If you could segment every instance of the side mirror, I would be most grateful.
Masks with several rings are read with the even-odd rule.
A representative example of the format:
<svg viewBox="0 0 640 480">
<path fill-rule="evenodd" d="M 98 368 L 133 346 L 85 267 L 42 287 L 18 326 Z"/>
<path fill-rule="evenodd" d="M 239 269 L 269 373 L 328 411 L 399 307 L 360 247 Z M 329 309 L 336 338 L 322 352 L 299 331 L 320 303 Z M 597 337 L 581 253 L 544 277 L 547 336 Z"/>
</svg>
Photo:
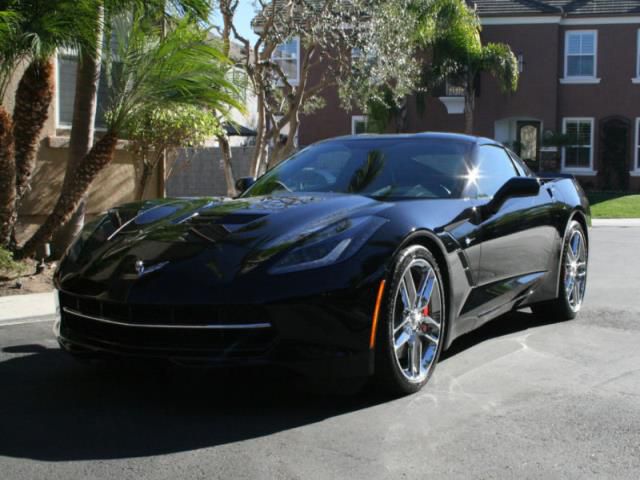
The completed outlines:
<svg viewBox="0 0 640 480">
<path fill-rule="evenodd" d="M 238 193 L 242 193 L 252 186 L 255 182 L 257 180 L 253 177 L 241 177 L 235 182 L 235 186 L 238 191 Z"/>
<path fill-rule="evenodd" d="M 483 207 L 485 217 L 497 213 L 507 199 L 515 197 L 526 197 L 538 195 L 540 188 L 540 183 L 538 178 L 530 177 L 514 177 L 510 179 L 497 191 L 492 200 Z"/>
</svg>

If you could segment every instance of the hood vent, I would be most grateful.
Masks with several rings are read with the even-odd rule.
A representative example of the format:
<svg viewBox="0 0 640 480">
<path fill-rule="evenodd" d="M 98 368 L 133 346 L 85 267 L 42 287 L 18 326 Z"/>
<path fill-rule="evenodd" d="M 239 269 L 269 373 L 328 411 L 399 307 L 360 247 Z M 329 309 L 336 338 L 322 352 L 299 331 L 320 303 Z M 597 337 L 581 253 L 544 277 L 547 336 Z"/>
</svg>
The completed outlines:
<svg viewBox="0 0 640 480">
<path fill-rule="evenodd" d="M 231 214 L 219 217 L 218 218 L 215 223 L 227 225 L 242 225 L 247 224 L 267 215 L 265 214 L 237 214 Z"/>
<path fill-rule="evenodd" d="M 265 216 L 264 214 L 237 214 L 221 215 L 201 214 L 192 216 L 186 223 L 190 226 L 190 231 L 199 238 L 206 240 L 212 243 L 217 243 L 223 240 L 230 234 L 245 225 Z"/>
</svg>

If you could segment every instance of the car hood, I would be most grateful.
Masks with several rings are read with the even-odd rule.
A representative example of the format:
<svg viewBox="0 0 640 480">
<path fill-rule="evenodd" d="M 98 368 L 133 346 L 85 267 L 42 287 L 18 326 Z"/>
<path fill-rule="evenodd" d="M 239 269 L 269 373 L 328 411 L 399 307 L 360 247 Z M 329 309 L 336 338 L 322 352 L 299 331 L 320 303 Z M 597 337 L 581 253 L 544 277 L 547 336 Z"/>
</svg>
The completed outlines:
<svg viewBox="0 0 640 480">
<path fill-rule="evenodd" d="M 196 291 L 212 287 L 219 293 L 233 281 L 236 286 L 239 278 L 256 275 L 262 265 L 299 242 L 312 232 L 343 219 L 380 213 L 393 205 L 362 196 L 326 193 L 328 194 L 286 194 L 235 199 L 218 198 L 172 199 L 126 205 L 110 211 L 90 236 L 87 231 L 62 262 L 57 277 L 59 288 L 83 294 L 121 299 L 129 298 L 137 285 L 147 284 L 147 289 L 137 289 L 138 293 L 153 290 L 152 286 L 162 287 L 159 283 L 172 282 L 174 288 Z M 203 298 L 195 293 L 193 298 Z"/>
</svg>

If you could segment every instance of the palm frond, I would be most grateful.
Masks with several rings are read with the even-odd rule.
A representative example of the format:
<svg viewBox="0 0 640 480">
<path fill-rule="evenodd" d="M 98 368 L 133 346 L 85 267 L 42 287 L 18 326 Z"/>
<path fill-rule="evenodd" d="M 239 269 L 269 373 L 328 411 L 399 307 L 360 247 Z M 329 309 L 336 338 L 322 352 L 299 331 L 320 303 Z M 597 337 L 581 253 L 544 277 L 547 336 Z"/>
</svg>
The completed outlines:
<svg viewBox="0 0 640 480">
<path fill-rule="evenodd" d="M 137 11 L 144 12 L 148 16 L 160 19 L 164 16 L 166 18 L 173 18 L 190 17 L 199 21 L 207 21 L 213 9 L 212 0 L 103 0 L 108 17 L 114 17 L 125 12 Z"/>
<path fill-rule="evenodd" d="M 0 101 L 2 101 L 9 83 L 17 65 L 22 57 L 22 53 L 15 48 L 16 39 L 19 26 L 20 17 L 16 12 L 6 11 L 0 11 Z"/>
<path fill-rule="evenodd" d="M 16 16 L 17 20 L 13 34 L 11 45 L 4 46 L 11 51 L 10 56 L 24 55 L 28 58 L 46 60 L 59 48 L 66 48 L 75 49 L 88 46 L 95 31 L 95 14 L 99 0 L 0 0 L 0 10 Z"/>
<path fill-rule="evenodd" d="M 136 16 L 118 18 L 113 24 L 117 47 L 111 69 L 112 90 L 108 115 L 109 126 L 116 131 L 122 128 L 128 116 L 139 110 L 159 108 L 168 103 L 200 106 L 214 111 L 223 117 L 227 116 L 233 108 L 243 111 L 244 107 L 238 100 L 238 89 L 226 78 L 231 63 L 218 46 L 210 39 L 207 31 L 200 28 L 189 19 L 179 20 L 163 39 L 157 26 L 150 25 L 147 18 Z"/>
</svg>

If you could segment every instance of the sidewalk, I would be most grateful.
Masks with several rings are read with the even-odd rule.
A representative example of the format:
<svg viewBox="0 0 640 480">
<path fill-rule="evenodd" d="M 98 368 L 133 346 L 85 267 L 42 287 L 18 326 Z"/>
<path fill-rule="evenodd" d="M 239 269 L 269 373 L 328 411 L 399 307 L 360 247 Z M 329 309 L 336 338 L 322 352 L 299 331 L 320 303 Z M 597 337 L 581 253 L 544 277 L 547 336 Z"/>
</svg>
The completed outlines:
<svg viewBox="0 0 640 480">
<path fill-rule="evenodd" d="M 55 303 L 53 291 L 47 293 L 43 293 L 19 295 L 15 295 L 0 297 L 0 327 L 4 323 L 18 321 L 28 318 L 46 317 L 55 315 Z"/>
<path fill-rule="evenodd" d="M 592 226 L 595 227 L 640 227 L 640 218 L 622 218 L 618 219 L 592 219 Z"/>
</svg>

